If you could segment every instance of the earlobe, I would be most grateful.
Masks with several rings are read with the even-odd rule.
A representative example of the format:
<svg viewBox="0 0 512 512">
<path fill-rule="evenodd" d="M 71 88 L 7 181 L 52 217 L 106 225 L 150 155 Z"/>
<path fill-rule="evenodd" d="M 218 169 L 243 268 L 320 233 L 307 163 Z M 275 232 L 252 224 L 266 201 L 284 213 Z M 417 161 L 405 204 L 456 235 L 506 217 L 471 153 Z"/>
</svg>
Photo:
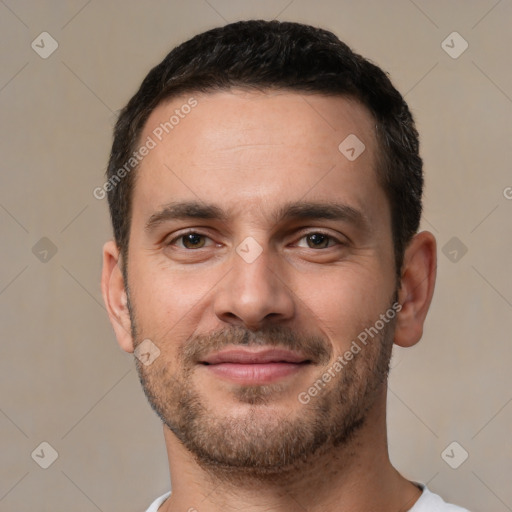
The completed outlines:
<svg viewBox="0 0 512 512">
<path fill-rule="evenodd" d="M 436 245 L 435 237 L 429 231 L 424 231 L 415 235 L 407 247 L 404 256 L 404 263 L 402 273 L 401 286 L 399 292 L 399 302 L 403 306 L 397 317 L 394 342 L 399 346 L 408 347 L 417 343 L 422 338 L 424 322 L 432 300 L 435 285 L 437 264 Z"/>
<path fill-rule="evenodd" d="M 129 312 L 127 304 L 127 296 L 123 276 L 120 268 L 119 255 L 119 250 L 114 241 L 107 241 L 103 247 L 103 265 L 101 283 L 102 293 L 106 308 L 118 342 L 122 349 L 130 353 L 134 351 L 133 340 L 131 334 L 131 324 Z"/>
</svg>

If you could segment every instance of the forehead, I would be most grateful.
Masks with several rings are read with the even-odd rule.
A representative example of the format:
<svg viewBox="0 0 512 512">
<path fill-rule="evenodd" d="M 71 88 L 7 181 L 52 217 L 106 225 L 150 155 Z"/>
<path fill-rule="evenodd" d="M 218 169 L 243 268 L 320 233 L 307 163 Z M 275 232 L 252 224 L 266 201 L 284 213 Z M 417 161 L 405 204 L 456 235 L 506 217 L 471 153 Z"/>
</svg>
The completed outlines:
<svg viewBox="0 0 512 512">
<path fill-rule="evenodd" d="M 182 95 L 160 104 L 153 111 L 144 126 L 142 139 L 150 136 L 160 145 L 174 145 L 174 150 L 178 155 L 186 138 L 186 148 L 197 149 L 190 157 L 200 156 L 206 144 L 218 150 L 236 150 L 235 145 L 242 149 L 243 143 L 282 146 L 287 149 L 291 144 L 296 144 L 296 154 L 306 154 L 319 157 L 314 152 L 324 152 L 325 156 L 331 155 L 341 142 L 340 138 L 352 133 L 359 136 L 370 150 L 366 155 L 366 160 L 371 159 L 376 146 L 375 133 L 375 123 L 370 113 L 359 101 L 349 97 L 308 94 L 280 90 L 259 92 L 235 89 L 209 93 L 193 93 Z"/>
<path fill-rule="evenodd" d="M 374 119 L 364 106 L 350 98 L 282 91 L 249 92 L 237 89 L 230 91 L 185 94 L 159 105 L 148 118 L 140 139 L 142 143 L 151 139 L 153 147 L 143 159 L 137 171 L 133 197 L 135 213 L 138 208 L 145 217 L 174 199 L 192 199 L 207 202 L 226 203 L 241 215 L 248 215 L 248 206 L 255 206 L 262 215 L 273 205 L 301 199 L 340 199 L 357 209 L 377 211 L 388 208 L 376 179 L 377 145 Z M 369 207 L 367 203 L 373 196 L 373 204 Z"/>
</svg>

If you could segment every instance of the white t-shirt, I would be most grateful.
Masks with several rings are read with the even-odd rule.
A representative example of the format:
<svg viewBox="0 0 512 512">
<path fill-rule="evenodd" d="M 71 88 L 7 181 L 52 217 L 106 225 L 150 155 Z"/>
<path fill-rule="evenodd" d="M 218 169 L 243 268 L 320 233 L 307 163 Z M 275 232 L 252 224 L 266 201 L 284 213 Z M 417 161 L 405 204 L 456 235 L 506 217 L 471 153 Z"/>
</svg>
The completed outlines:
<svg viewBox="0 0 512 512">
<path fill-rule="evenodd" d="M 424 485 L 415 482 L 423 491 L 421 496 L 409 511 L 410 512 L 469 512 L 467 509 L 459 507 L 455 505 L 446 503 L 439 495 L 433 493 Z M 163 504 L 166 499 L 170 496 L 171 492 L 169 492 L 156 499 L 145 512 L 157 512 L 159 507 Z"/>
</svg>

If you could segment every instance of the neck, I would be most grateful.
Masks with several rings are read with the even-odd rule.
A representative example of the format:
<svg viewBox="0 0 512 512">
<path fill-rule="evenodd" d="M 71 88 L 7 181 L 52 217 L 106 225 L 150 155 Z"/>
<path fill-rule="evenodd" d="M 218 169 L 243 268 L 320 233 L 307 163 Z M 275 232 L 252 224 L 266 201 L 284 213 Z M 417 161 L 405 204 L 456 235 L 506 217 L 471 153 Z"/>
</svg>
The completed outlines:
<svg viewBox="0 0 512 512">
<path fill-rule="evenodd" d="M 389 461 L 386 432 L 385 389 L 374 406 L 369 412 L 365 423 L 346 445 L 326 448 L 303 462 L 301 467 L 285 468 L 274 474 L 260 476 L 246 475 L 236 470 L 230 473 L 225 471 L 217 472 L 203 468 L 185 448 L 170 430 L 164 426 L 164 432 L 170 467 L 172 495 L 162 506 L 158 512 L 198 511 L 203 512 L 224 512 L 242 510 L 249 512 L 268 510 L 279 512 L 304 509 L 310 512 L 331 512 L 342 510 L 360 511 L 375 510 L 382 512 L 404 512 L 410 509 L 422 493 L 419 489 L 400 475 Z"/>
</svg>

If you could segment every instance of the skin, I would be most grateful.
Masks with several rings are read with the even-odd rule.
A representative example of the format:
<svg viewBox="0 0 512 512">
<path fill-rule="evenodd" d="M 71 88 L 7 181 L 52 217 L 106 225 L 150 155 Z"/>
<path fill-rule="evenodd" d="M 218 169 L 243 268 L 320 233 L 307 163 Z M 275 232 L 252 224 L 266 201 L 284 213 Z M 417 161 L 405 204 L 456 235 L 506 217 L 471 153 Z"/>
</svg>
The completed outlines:
<svg viewBox="0 0 512 512">
<path fill-rule="evenodd" d="M 286 429 L 315 420 L 320 403 L 331 412 L 326 424 L 337 426 L 356 409 L 364 421 L 341 443 L 329 439 L 301 461 L 294 460 L 261 469 L 208 463 L 198 458 L 165 422 L 163 427 L 171 474 L 172 494 L 159 511 L 275 511 L 306 510 L 310 512 L 342 510 L 408 511 L 420 496 L 419 489 L 399 474 L 389 461 L 386 431 L 386 392 L 385 369 L 375 366 L 378 359 L 388 361 L 392 342 L 405 348 L 419 342 L 433 294 L 436 274 L 436 241 L 429 231 L 418 232 L 406 248 L 400 288 L 396 290 L 390 206 L 376 178 L 377 145 L 372 117 L 362 105 L 348 98 L 280 92 L 232 91 L 193 95 L 199 103 L 142 161 L 136 178 L 128 259 L 128 292 L 123 280 L 119 250 L 113 240 L 103 247 L 102 292 L 120 347 L 130 353 L 147 337 L 157 345 L 161 353 L 149 367 L 136 362 L 146 392 L 155 391 L 160 395 L 161 412 L 170 422 L 183 412 L 175 398 L 190 392 L 199 400 L 206 443 L 214 432 L 219 438 L 218 450 L 223 456 L 232 437 L 221 438 L 236 422 L 250 430 L 243 444 L 230 446 L 242 454 L 246 444 L 274 448 L 293 439 Z M 238 346 L 241 333 L 261 333 L 270 345 L 272 327 L 283 328 L 281 340 L 288 349 L 301 338 L 307 351 L 315 338 L 326 357 L 267 387 L 250 386 L 250 390 L 216 376 L 199 365 L 186 367 L 184 354 L 211 347 Z M 402 308 L 393 322 L 308 404 L 302 404 L 296 397 L 311 386 L 366 327 L 371 327 L 390 306 L 396 291 Z M 271 213 L 291 201 L 343 203 L 361 211 L 367 223 L 361 226 L 346 220 L 298 219 L 276 222 Z M 186 200 L 217 205 L 228 213 L 226 220 L 194 219 L 167 220 L 150 232 L 143 228 L 151 216 L 169 202 Z M 188 100 L 189 94 L 158 106 L 148 119 L 141 140 Z M 355 161 L 349 161 L 337 147 L 350 134 L 355 134 L 367 147 Z M 263 249 L 254 262 L 247 263 L 235 250 L 249 236 Z M 167 245 L 190 228 L 201 235 L 198 248 L 186 248 L 183 237 Z M 317 248 L 307 236 L 320 232 L 334 237 Z M 354 409 L 339 404 L 345 395 Z M 185 420 L 182 429 L 191 428 Z"/>
</svg>

